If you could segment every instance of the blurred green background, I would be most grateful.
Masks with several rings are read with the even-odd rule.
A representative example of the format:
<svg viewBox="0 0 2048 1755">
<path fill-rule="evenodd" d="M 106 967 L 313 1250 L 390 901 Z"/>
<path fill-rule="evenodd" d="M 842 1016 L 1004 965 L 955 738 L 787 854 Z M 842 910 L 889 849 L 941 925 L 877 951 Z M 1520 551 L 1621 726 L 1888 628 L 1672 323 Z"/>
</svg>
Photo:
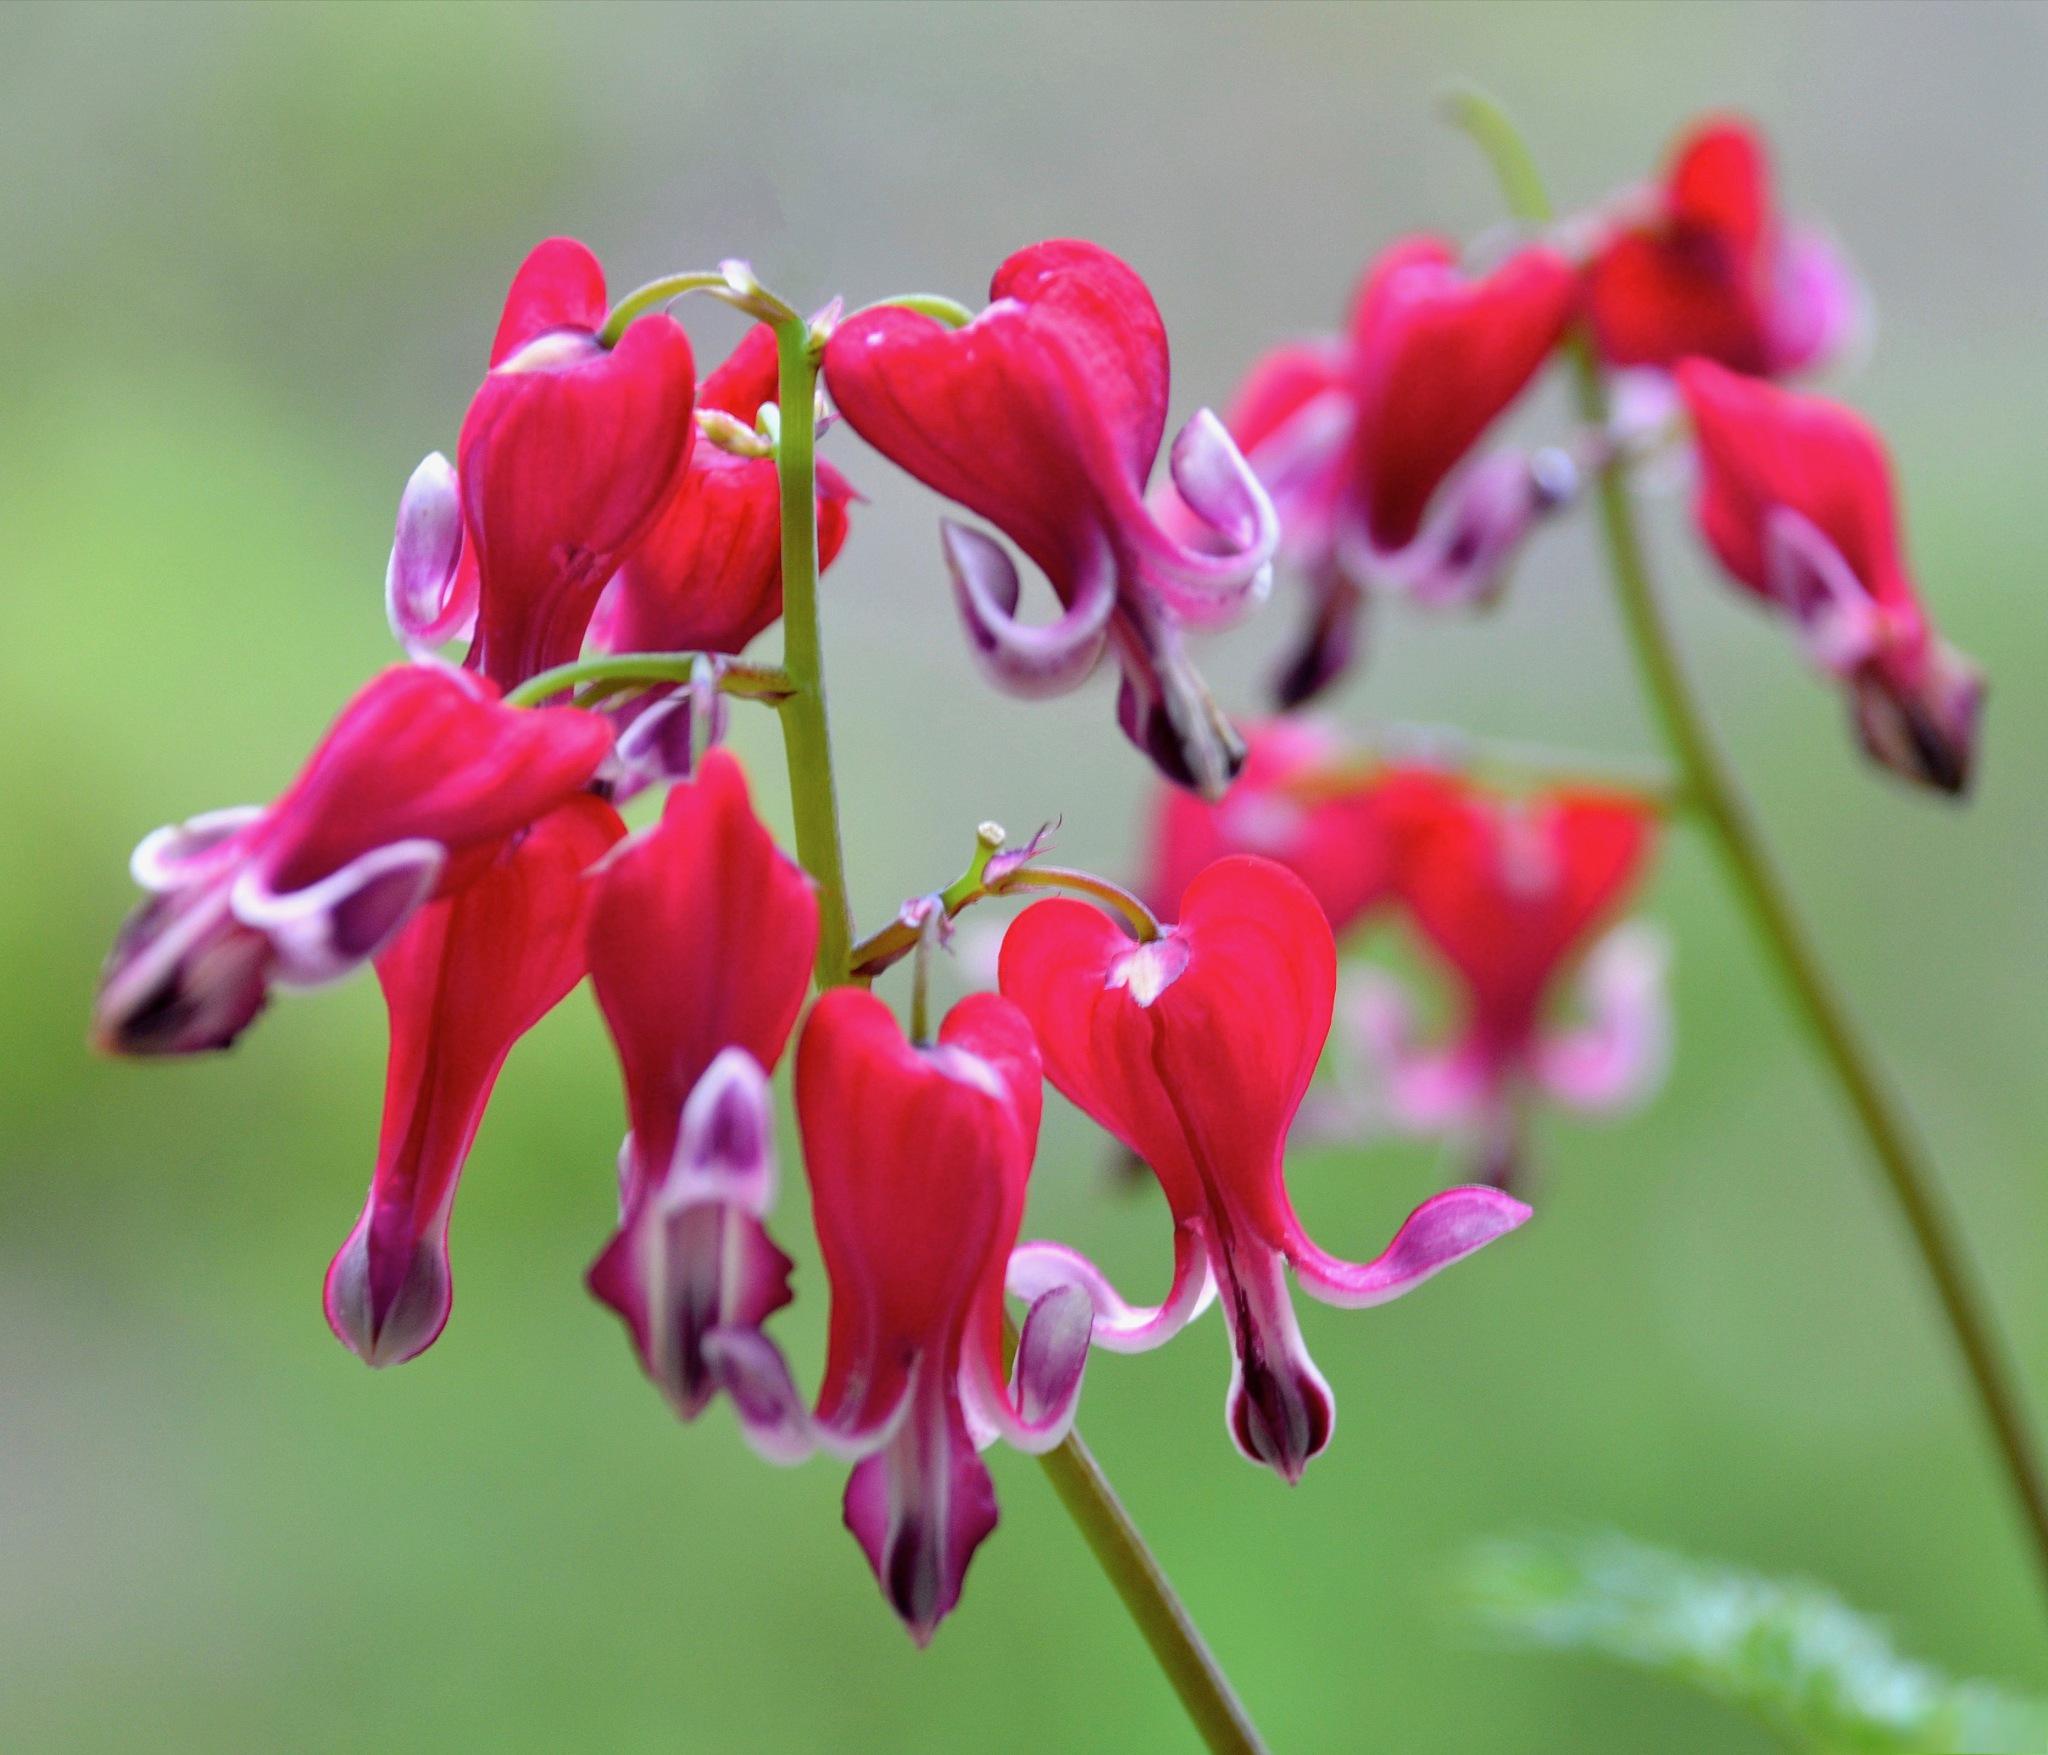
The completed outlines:
<svg viewBox="0 0 2048 1755">
<path fill-rule="evenodd" d="M 1189 1741 L 1172 1700 L 1029 1460 L 995 1456 L 1005 1522 L 932 1650 L 913 1652 L 838 1522 L 836 1470 L 770 1471 L 744 1451 L 725 1412 L 676 1428 L 579 1277 L 609 1227 L 621 1101 L 587 994 L 515 1054 L 460 1202 L 455 1321 L 420 1363 L 372 1375 L 325 1332 L 319 1276 L 357 1211 L 374 1146 L 383 1022 L 372 982 L 282 1004 L 235 1056 L 169 1068 L 98 1064 L 80 1045 L 95 964 L 129 900 L 127 849 L 157 822 L 274 791 L 357 680 L 390 657 L 379 593 L 396 492 L 423 451 L 451 447 L 512 267 L 539 236 L 574 231 L 606 258 L 615 286 L 739 253 L 799 300 L 931 289 L 975 301 L 1003 253 L 1046 234 L 1099 238 L 1149 277 L 1174 336 L 1176 418 L 1218 399 L 1270 339 L 1331 325 L 1365 257 L 1400 228 L 1490 226 L 1499 208 L 1478 156 L 1433 117 L 1441 82 L 1475 76 L 1519 113 L 1568 203 L 1640 177 L 1695 110 L 1744 105 L 1776 138 L 1790 207 L 1833 225 L 1877 289 L 1878 351 L 1850 390 L 1896 442 L 1919 570 L 1937 617 L 1994 678 L 1981 795 L 1962 812 L 1901 793 L 1853 759 L 1836 702 L 1690 552 L 1677 506 L 1651 513 L 1657 557 L 1707 685 L 1822 936 L 1933 1139 L 2041 1404 L 2047 1407 L 2045 879 L 2041 432 L 2048 235 L 2048 11 L 2005 6 L 1536 6 L 26 7 L 0 11 L 0 715 L 0 1067 L 0 1745 L 10 1750 L 1178 1750 Z M 1095 1364 L 1083 1425 L 1279 1750 L 1757 1750 L 1756 1732 L 1644 1680 L 1487 1647 L 1441 1606 L 1444 1566 L 1475 1535 L 1584 1521 L 1840 1587 L 1933 1661 L 2035 1687 L 2048 1681 L 2041 1611 L 2000 1485 L 1895 1225 L 1699 852 L 1681 835 L 1663 857 L 1652 908 L 1678 936 L 1679 1063 L 1651 1112 L 1610 1128 L 1545 1127 L 1540 1221 L 1415 1299 L 1376 1313 L 1302 1312 L 1343 1411 L 1336 1445 L 1293 1492 L 1235 1459 L 1220 1428 L 1227 1361 L 1215 1317 L 1162 1355 Z M 1027 709 L 975 684 L 945 601 L 929 496 L 839 432 L 827 449 L 873 497 L 828 588 L 827 627 L 860 916 L 952 876 L 980 817 L 1024 828 L 1059 814 L 1073 862 L 1128 866 L 1146 777 L 1111 729 L 1107 690 Z M 1631 756 L 1650 746 L 1599 572 L 1577 527 L 1542 542 L 1502 614 L 1478 624 L 1390 615 L 1344 717 L 1424 719 Z M 1167 1240 L 1155 1199 L 1110 1184 L 1099 1140 L 1065 1110 L 1051 1118 L 1033 1216 L 1146 1288 L 1163 1283 Z M 1369 1250 L 1440 1173 L 1427 1149 L 1304 1158 L 1294 1179 L 1310 1227 L 1333 1246 Z M 1225 695 L 1248 705 L 1291 601 L 1208 655 Z M 815 1382 L 819 1271 L 802 1249 L 804 1298 L 783 1327 Z M 738 742 L 782 811 L 768 728 L 744 722 Z M 709 358 L 737 332 L 717 311 L 690 319 Z M 1554 388 L 1526 416 L 1555 431 Z"/>
</svg>

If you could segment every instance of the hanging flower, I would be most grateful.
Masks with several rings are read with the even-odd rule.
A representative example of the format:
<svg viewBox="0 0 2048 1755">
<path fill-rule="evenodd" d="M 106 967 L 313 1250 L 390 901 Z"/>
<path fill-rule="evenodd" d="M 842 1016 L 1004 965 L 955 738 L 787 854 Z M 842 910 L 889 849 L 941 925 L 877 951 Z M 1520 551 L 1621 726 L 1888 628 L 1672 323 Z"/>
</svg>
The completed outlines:
<svg viewBox="0 0 2048 1755">
<path fill-rule="evenodd" d="M 1775 207 L 1767 149 L 1756 129 L 1738 118 L 1710 117 L 1694 125 L 1678 142 L 1662 182 L 1616 203 L 1586 271 L 1586 300 L 1596 344 L 1613 365 L 1671 368 L 1688 355 L 1707 357 L 1735 371 L 1775 377 L 1818 369 L 1841 355 L 1864 326 L 1861 294 L 1846 259 L 1819 234 L 1784 224 Z"/>
<path fill-rule="evenodd" d="M 1077 686 L 1112 649 L 1123 674 L 1117 714 L 1124 733 L 1172 780 L 1218 796 L 1241 764 L 1243 747 L 1185 654 L 1182 629 L 1225 626 L 1263 597 L 1278 533 L 1269 501 L 1215 416 L 1202 410 L 1182 430 L 1169 453 L 1172 483 L 1198 534 L 1184 541 L 1147 508 L 1144 490 L 1165 433 L 1169 362 L 1164 326 L 1147 287 L 1123 262 L 1091 243 L 1055 240 L 1015 253 L 994 274 L 988 308 L 959 330 L 907 308 L 882 306 L 846 318 L 826 348 L 824 368 L 835 403 L 862 437 L 920 480 L 999 526 L 1047 576 L 1065 610 L 1053 624 L 1029 627 L 1015 618 L 1022 586 L 1009 556 L 992 538 L 947 521 L 941 531 L 956 598 L 978 658 L 997 685 L 1024 696 L 1050 695 Z"/>
<path fill-rule="evenodd" d="M 845 1518 L 892 1606 L 921 1644 L 956 1604 L 970 1558 L 998 1521 L 993 1484 L 976 1451 L 1000 1437 L 1032 1452 L 1052 1448 L 1070 1428 L 1089 1340 L 1088 1303 L 1067 1289 L 1051 1291 L 1027 1316 L 1011 1375 L 1003 1367 L 1004 1271 L 1020 1227 L 1041 1110 L 1041 1068 L 1029 1025 L 1013 1005 L 992 994 L 971 995 L 954 1007 L 931 1045 L 908 1044 L 885 1004 L 866 992 L 842 987 L 820 997 L 804 1027 L 796 1060 L 796 1101 L 819 1238 L 832 1293 L 828 1354 L 816 1412 L 806 1412 L 774 1344 L 746 1326 L 715 1330 L 706 1348 L 735 1397 L 752 1440 L 773 1460 L 793 1461 L 819 1445 L 857 1461 L 845 1493 Z"/>
<path fill-rule="evenodd" d="M 1340 677 L 1354 657 L 1361 611 L 1371 589 L 1386 586 L 1432 607 L 1488 602 L 1503 585 L 1507 567 L 1534 524 L 1577 492 L 1577 469 L 1565 451 L 1505 452 L 1468 464 L 1479 441 L 1523 391 L 1557 346 L 1574 305 L 1574 275 L 1563 258 L 1545 246 L 1525 249 L 1482 276 L 1464 274 L 1449 243 L 1416 236 L 1389 246 L 1363 276 L 1343 337 L 1277 348 L 1253 367 L 1227 422 L 1280 515 L 1283 557 L 1303 576 L 1313 596 L 1309 631 L 1278 681 L 1280 705 L 1298 706 Z"/>
<path fill-rule="evenodd" d="M 1248 760 L 1225 799 L 1213 804 L 1174 787 L 1160 786 L 1154 802 L 1145 878 L 1139 893 L 1155 912 L 1169 919 L 1177 913 L 1182 893 L 1203 869 L 1228 853 L 1256 853 L 1287 868 L 1308 885 L 1337 935 L 1376 908 L 1392 894 L 1391 850 L 1381 807 L 1385 785 L 1398 781 L 1398 770 L 1389 770 L 1332 792 L 1311 795 L 1301 784 L 1318 770 L 1333 768 L 1347 759 L 1341 741 L 1328 727 L 1309 720 L 1281 719 L 1247 727 Z"/>
<path fill-rule="evenodd" d="M 441 1333 L 452 1303 L 447 1236 L 456 1186 L 509 1050 L 582 979 L 590 869 L 625 832 L 611 806 L 585 795 L 571 799 L 505 843 L 480 873 L 455 894 L 422 908 L 375 961 L 390 1020 L 390 1054 L 377 1164 L 365 1210 L 328 1269 L 323 1303 L 336 1338 L 373 1367 L 400 1363 L 422 1353 Z"/>
<path fill-rule="evenodd" d="M 557 237 L 536 247 L 513 282 L 490 357 L 490 369 L 462 424 L 456 470 L 468 544 L 474 550 L 476 638 L 470 661 L 508 689 L 543 670 L 575 660 L 602 589 L 661 510 L 690 460 L 696 368 L 681 324 L 661 312 L 640 316 L 609 349 L 598 339 L 609 311 L 602 268 L 583 244 Z M 427 629 L 459 621 L 463 595 L 459 568 L 440 607 L 423 588 L 399 595 L 422 604 Z"/>
<path fill-rule="evenodd" d="M 1452 1188 L 1419 1206 L 1376 1260 L 1358 1264 L 1329 1255 L 1306 1234 L 1293 1210 L 1283 1173 L 1287 1132 L 1307 1090 L 1331 1024 L 1337 960 L 1329 924 L 1305 884 L 1270 861 L 1238 855 L 1213 864 L 1187 888 L 1178 923 L 1153 942 L 1136 943 L 1098 909 L 1062 898 L 1040 902 L 1017 917 L 1001 951 L 1000 987 L 1033 1024 L 1052 1084 L 1149 1165 L 1164 1190 L 1174 1223 L 1175 1273 L 1166 1301 L 1156 1309 L 1130 1306 L 1091 1262 L 1059 1244 L 1029 1243 L 1012 1256 L 1010 1290 L 1032 1300 L 1072 1286 L 1089 1293 L 1095 1342 L 1121 1352 L 1158 1346 L 1220 1294 L 1235 1353 L 1227 1425 L 1241 1453 L 1293 1481 L 1331 1437 L 1335 1398 L 1305 1349 L 1286 1284 L 1288 1268 L 1309 1296 L 1346 1308 L 1387 1302 L 1524 1220 L 1529 1209 L 1496 1189 Z"/>
<path fill-rule="evenodd" d="M 175 1055 L 228 1046 L 263 1008 L 273 981 L 304 986 L 340 978 L 382 949 L 426 900 L 459 887 L 501 842 L 587 785 L 610 746 L 610 729 L 596 716 L 567 707 L 530 712 L 504 708 L 490 682 L 440 665 L 387 669 L 365 686 L 341 713 L 290 788 L 273 805 L 216 811 L 154 832 L 136 848 L 131 870 L 151 898 L 126 923 L 105 966 L 95 1008 L 94 1041 L 107 1052 Z"/>
<path fill-rule="evenodd" d="M 782 591 L 777 464 L 772 454 L 742 455 L 715 443 L 698 443 L 649 529 L 635 545 L 599 603 L 590 638 L 597 647 L 610 652 L 691 651 L 737 654 L 780 616 Z M 758 324 L 698 389 L 697 408 L 724 414 L 751 430 L 763 406 L 777 398 L 776 344 L 772 328 Z M 845 541 L 854 488 L 832 464 L 820 461 L 817 465 L 817 539 L 820 570 L 831 567 Z"/>
<path fill-rule="evenodd" d="M 1411 781 L 1402 802 L 1396 887 L 1403 912 L 1457 984 L 1461 1008 L 1450 1041 L 1438 1047 L 1417 1044 L 1405 993 L 1388 976 L 1367 976 L 1354 1003 L 1355 1026 L 1374 1064 L 1391 1120 L 1412 1132 L 1458 1134 L 1473 1142 L 1476 1175 L 1500 1187 L 1515 1186 L 1523 1158 L 1520 1121 L 1527 1097 L 1537 1093 L 1582 1111 L 1608 1111 L 1641 1099 L 1661 1075 L 1669 1051 L 1662 942 L 1640 927 L 1601 934 L 1639 882 L 1654 842 L 1654 817 L 1641 801 L 1613 794 L 1562 790 L 1515 801 L 1492 796 L 1452 775 Z M 1570 1028 L 1551 1023 L 1553 1005 L 1574 973 L 1585 1023 Z"/>
<path fill-rule="evenodd" d="M 589 1287 L 625 1321 L 645 1369 L 684 1419 L 700 1413 L 714 1390 L 701 1350 L 704 1335 L 721 1324 L 757 1325 L 788 1301 L 788 1262 L 762 1227 L 774 1196 L 773 1111 L 766 1078 L 779 1060 L 807 993 L 819 929 L 817 902 L 809 880 L 779 849 L 755 815 L 738 761 L 721 749 L 706 757 L 698 779 L 670 789 L 660 823 L 619 851 L 598 878 L 588 941 L 593 986 L 620 1056 L 632 1126 L 620 1154 L 620 1228 L 590 1269 Z"/>
<path fill-rule="evenodd" d="M 1969 786 L 1984 692 L 1979 670 L 1934 633 L 1904 562 L 1889 458 L 1880 436 L 1853 412 L 1833 402 L 1763 384 L 1701 360 L 1683 364 L 1677 377 L 1697 438 L 1700 475 L 1695 511 L 1702 536 L 1729 576 L 1789 620 L 1810 663 L 1845 686 L 1859 739 L 1870 757 L 1908 779 L 1957 795 Z"/>
</svg>

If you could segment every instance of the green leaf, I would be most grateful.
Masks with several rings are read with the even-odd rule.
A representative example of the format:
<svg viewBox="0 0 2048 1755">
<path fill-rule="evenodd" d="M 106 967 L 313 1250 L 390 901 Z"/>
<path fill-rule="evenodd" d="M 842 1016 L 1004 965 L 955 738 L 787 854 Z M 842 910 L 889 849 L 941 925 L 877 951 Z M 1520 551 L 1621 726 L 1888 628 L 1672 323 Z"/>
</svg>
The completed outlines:
<svg viewBox="0 0 2048 1755">
<path fill-rule="evenodd" d="M 1464 1602 L 1490 1630 L 1522 1644 L 1607 1657 L 1684 1683 L 1749 1712 L 1798 1746 L 1833 1755 L 2032 1755 L 2048 1749 L 2048 1705 L 1983 1682 L 1952 1679 L 1899 1653 L 1882 1627 L 1816 1584 L 1777 1580 L 1667 1552 L 1616 1534 L 1522 1538 L 1488 1544 L 1471 1555 L 1461 1579 Z"/>
</svg>

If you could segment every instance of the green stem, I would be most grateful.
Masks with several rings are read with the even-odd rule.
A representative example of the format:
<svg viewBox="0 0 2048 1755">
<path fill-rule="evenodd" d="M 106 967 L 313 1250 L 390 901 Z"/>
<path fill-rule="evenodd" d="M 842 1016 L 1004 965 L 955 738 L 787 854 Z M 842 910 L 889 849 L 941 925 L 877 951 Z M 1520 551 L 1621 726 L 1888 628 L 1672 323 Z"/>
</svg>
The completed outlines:
<svg viewBox="0 0 2048 1755">
<path fill-rule="evenodd" d="M 505 695 L 503 704 L 516 707 L 534 707 L 574 688 L 584 690 L 579 704 L 587 704 L 638 687 L 689 682 L 699 655 L 694 653 L 629 653 L 576 661 L 539 673 Z M 720 679 L 721 692 L 777 704 L 790 693 L 790 679 L 777 667 L 727 662 Z"/>
<path fill-rule="evenodd" d="M 1648 697 L 1693 801 L 1762 948 L 1839 1087 L 1903 1218 L 1947 1320 L 2023 1515 L 2044 1583 L 2048 1583 L 2048 1492 L 2012 1365 L 1967 1256 L 1934 1164 L 1849 1014 L 1844 1000 L 1796 909 L 1736 773 L 1718 745 L 1682 665 L 1647 571 L 1623 472 L 1617 468 L 1600 479 L 1598 506 L 1617 596 Z M 1605 402 L 1597 368 L 1585 354 L 1579 361 L 1580 399 L 1590 419 Z"/>
<path fill-rule="evenodd" d="M 827 715 L 818 600 L 818 561 L 815 494 L 815 407 L 817 364 L 812 355 L 808 325 L 798 317 L 777 322 L 779 429 L 777 449 L 783 596 L 784 666 L 793 691 L 783 707 L 782 722 L 799 860 L 820 888 L 820 933 L 815 969 L 820 988 L 853 982 L 850 954 L 853 935 Z"/>
<path fill-rule="evenodd" d="M 821 987 L 861 983 L 850 954 L 852 940 L 825 697 L 818 609 L 814 470 L 816 361 L 809 326 L 794 316 L 777 319 L 780 419 L 777 448 L 784 601 L 784 665 L 793 692 L 783 704 L 782 721 L 799 859 L 821 891 L 821 930 L 816 976 Z M 1040 1463 L 1144 1637 L 1195 1726 L 1215 1755 L 1263 1755 L 1263 1746 L 1197 1629 L 1076 1430 Z M 982 829 L 972 880 L 977 883 L 1004 836 L 991 824 Z"/>
<path fill-rule="evenodd" d="M 2024 1518 L 2044 1584 L 2048 1582 L 2048 1492 L 2013 1368 L 1967 1257 L 1933 1163 L 1848 1013 L 1847 1005 L 1798 913 L 1734 768 L 1717 743 L 1652 585 L 1628 493 L 1626 462 L 1619 459 L 1599 475 L 1597 506 L 1616 594 L 1648 702 L 1756 938 L 1838 1086 L 1893 1197 L 1936 1294 Z M 1539 225 L 1552 220 L 1552 204 L 1524 140 L 1497 104 L 1469 89 L 1450 99 L 1453 114 L 1489 154 L 1517 217 Z M 1597 357 L 1583 335 L 1571 347 L 1579 418 L 1597 428 L 1607 423 L 1607 392 Z"/>
<path fill-rule="evenodd" d="M 703 291 L 724 293 L 728 288 L 728 277 L 722 272 L 690 272 L 665 276 L 635 289 L 612 308 L 598 337 L 600 345 L 607 348 L 615 347 L 633 320 L 688 293 Z"/>
<path fill-rule="evenodd" d="M 1213 1755 L 1263 1755 L 1264 1744 L 1241 1702 L 1077 1430 L 1058 1447 L 1038 1460 L 1173 1688 L 1189 1718 Z"/>
</svg>

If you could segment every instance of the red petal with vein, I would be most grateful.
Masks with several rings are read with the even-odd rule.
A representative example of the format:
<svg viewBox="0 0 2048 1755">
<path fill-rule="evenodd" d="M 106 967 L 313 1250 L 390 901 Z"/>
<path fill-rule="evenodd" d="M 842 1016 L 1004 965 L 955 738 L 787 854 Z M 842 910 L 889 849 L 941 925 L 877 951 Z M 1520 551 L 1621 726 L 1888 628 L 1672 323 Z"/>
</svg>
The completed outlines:
<svg viewBox="0 0 2048 1755">
<path fill-rule="evenodd" d="M 715 749 L 706 756 L 697 779 L 671 788 L 660 823 L 620 851 L 598 878 L 589 932 L 589 953 L 594 988 L 620 1056 L 633 1132 L 635 1161 L 643 1175 L 657 1175 L 669 1165 L 684 1103 L 720 1050 L 737 1045 L 771 1071 L 781 1055 L 808 989 L 818 930 L 817 902 L 810 881 L 779 849 L 752 809 L 743 772 L 731 753 Z"/>
<path fill-rule="evenodd" d="M 391 1045 L 377 1167 L 365 1213 L 329 1270 L 325 1306 L 337 1337 L 372 1365 L 410 1359 L 431 1344 L 444 1324 L 452 1294 L 447 1265 L 447 1226 L 455 1188 L 501 1067 L 514 1044 L 569 992 L 583 974 L 588 870 L 624 832 L 615 811 L 587 796 L 568 802 L 520 837 L 460 893 L 422 910 L 376 962 L 390 1017 Z"/>
</svg>

